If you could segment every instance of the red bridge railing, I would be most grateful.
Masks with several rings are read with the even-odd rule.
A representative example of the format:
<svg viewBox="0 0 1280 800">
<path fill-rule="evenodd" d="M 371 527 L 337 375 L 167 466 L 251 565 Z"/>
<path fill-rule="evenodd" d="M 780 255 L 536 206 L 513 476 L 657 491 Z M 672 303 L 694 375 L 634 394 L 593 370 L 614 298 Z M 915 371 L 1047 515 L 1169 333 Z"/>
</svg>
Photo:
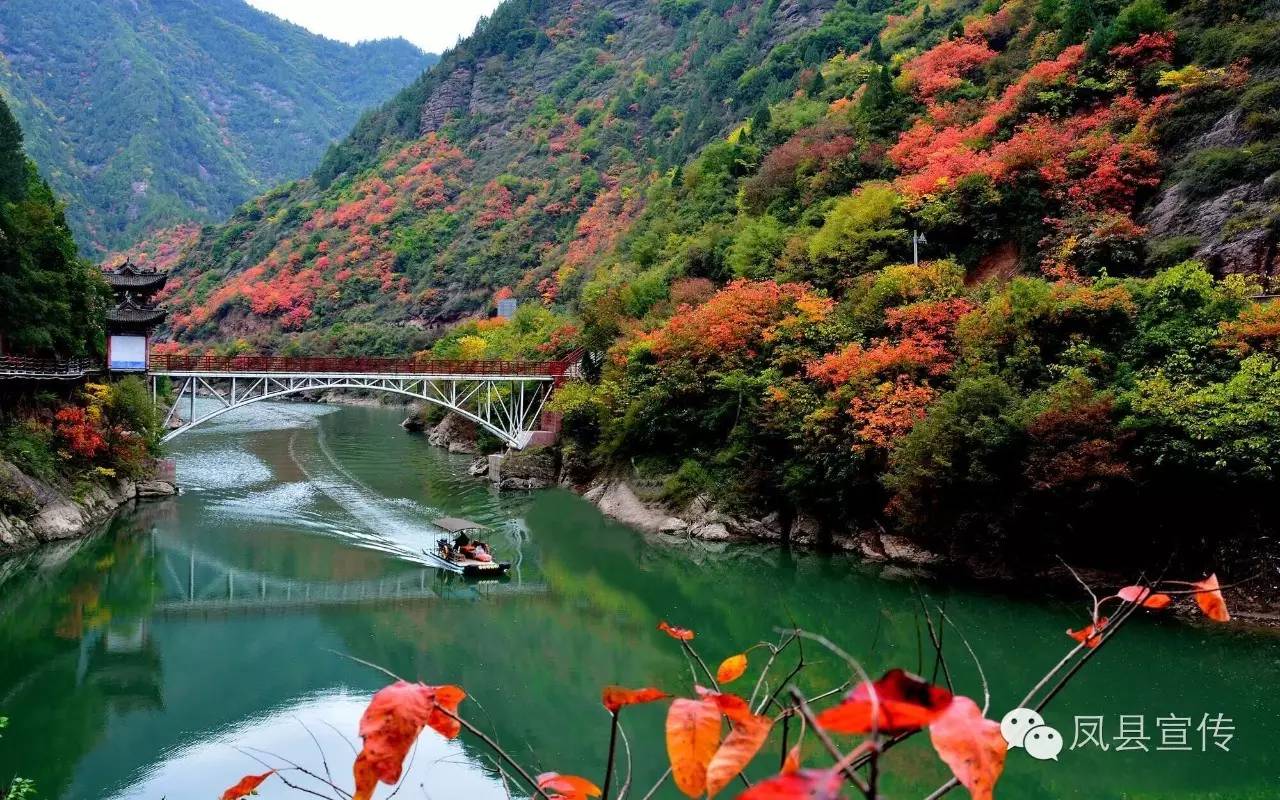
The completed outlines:
<svg viewBox="0 0 1280 800">
<path fill-rule="evenodd" d="M 151 354 L 149 368 L 153 372 L 268 373 L 333 373 L 419 375 L 491 375 L 563 378 L 568 370 L 581 359 L 581 352 L 574 352 L 562 359 L 549 361 L 503 360 L 462 360 L 430 359 L 426 360 L 362 357 L 312 357 L 181 355 Z"/>
</svg>

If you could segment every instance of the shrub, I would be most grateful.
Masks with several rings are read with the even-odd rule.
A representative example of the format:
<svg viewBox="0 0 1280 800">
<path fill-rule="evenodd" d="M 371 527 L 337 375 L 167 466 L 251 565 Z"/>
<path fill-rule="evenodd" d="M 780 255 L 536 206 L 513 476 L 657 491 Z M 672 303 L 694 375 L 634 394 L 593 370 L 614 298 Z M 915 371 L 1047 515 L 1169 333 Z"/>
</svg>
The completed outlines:
<svg viewBox="0 0 1280 800">
<path fill-rule="evenodd" d="M 681 464 L 678 470 L 665 480 L 663 487 L 663 498 L 676 506 L 684 506 L 700 495 L 709 493 L 716 484 L 710 472 L 698 462 L 692 459 L 686 459 Z"/>
<path fill-rule="evenodd" d="M 33 419 L 26 419 L 14 423 L 0 431 L 0 453 L 7 460 L 27 475 L 49 483 L 58 477 L 59 467 L 55 452 L 53 431 L 48 425 Z"/>
<path fill-rule="evenodd" d="M 1190 155 L 1179 165 L 1178 176 L 1186 185 L 1190 194 L 1196 197 L 1206 197 L 1214 195 L 1234 186 L 1260 181 L 1280 168 L 1280 142 L 1261 142 L 1236 148 L 1228 147 L 1214 147 L 1198 151 Z"/>
</svg>

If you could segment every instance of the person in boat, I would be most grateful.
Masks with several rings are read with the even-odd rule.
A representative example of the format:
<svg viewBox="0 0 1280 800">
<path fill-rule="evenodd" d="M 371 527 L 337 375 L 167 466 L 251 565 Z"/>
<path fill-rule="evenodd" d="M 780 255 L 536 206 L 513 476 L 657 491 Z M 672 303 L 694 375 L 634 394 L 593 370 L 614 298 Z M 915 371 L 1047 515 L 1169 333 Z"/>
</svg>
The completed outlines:
<svg viewBox="0 0 1280 800">
<path fill-rule="evenodd" d="M 455 541 L 455 548 L 461 553 L 464 558 L 482 562 L 487 562 L 492 561 L 492 557 L 489 553 L 486 543 L 477 541 L 473 541 L 464 533 L 460 533 Z"/>
</svg>

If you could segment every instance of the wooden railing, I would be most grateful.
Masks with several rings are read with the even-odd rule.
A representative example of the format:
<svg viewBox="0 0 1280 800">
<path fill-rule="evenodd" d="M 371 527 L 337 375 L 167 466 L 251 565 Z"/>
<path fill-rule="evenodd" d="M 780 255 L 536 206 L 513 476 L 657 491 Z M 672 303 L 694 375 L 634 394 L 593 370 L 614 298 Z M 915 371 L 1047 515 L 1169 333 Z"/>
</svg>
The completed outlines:
<svg viewBox="0 0 1280 800">
<path fill-rule="evenodd" d="M 26 356 L 0 355 L 0 378 L 41 379 L 76 379 L 102 370 L 102 363 L 95 359 L 84 358 L 60 360 Z"/>
<path fill-rule="evenodd" d="M 314 357 L 182 355 L 152 354 L 148 368 L 153 372 L 263 373 L 325 373 L 423 375 L 475 375 L 547 377 L 562 378 L 569 369 L 581 359 L 581 352 L 574 352 L 562 359 L 552 361 L 411 359 L 360 357 Z"/>
</svg>

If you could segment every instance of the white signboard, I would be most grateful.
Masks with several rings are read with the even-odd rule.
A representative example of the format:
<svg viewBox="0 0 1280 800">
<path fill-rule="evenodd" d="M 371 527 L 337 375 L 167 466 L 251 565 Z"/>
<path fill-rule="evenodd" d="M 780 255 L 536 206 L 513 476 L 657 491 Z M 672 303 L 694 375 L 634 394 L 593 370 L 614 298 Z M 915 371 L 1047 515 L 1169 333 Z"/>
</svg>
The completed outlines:
<svg viewBox="0 0 1280 800">
<path fill-rule="evenodd" d="M 147 367 L 147 340 L 146 336 L 112 334 L 109 340 L 109 369 L 113 371 L 145 371 Z"/>
</svg>

